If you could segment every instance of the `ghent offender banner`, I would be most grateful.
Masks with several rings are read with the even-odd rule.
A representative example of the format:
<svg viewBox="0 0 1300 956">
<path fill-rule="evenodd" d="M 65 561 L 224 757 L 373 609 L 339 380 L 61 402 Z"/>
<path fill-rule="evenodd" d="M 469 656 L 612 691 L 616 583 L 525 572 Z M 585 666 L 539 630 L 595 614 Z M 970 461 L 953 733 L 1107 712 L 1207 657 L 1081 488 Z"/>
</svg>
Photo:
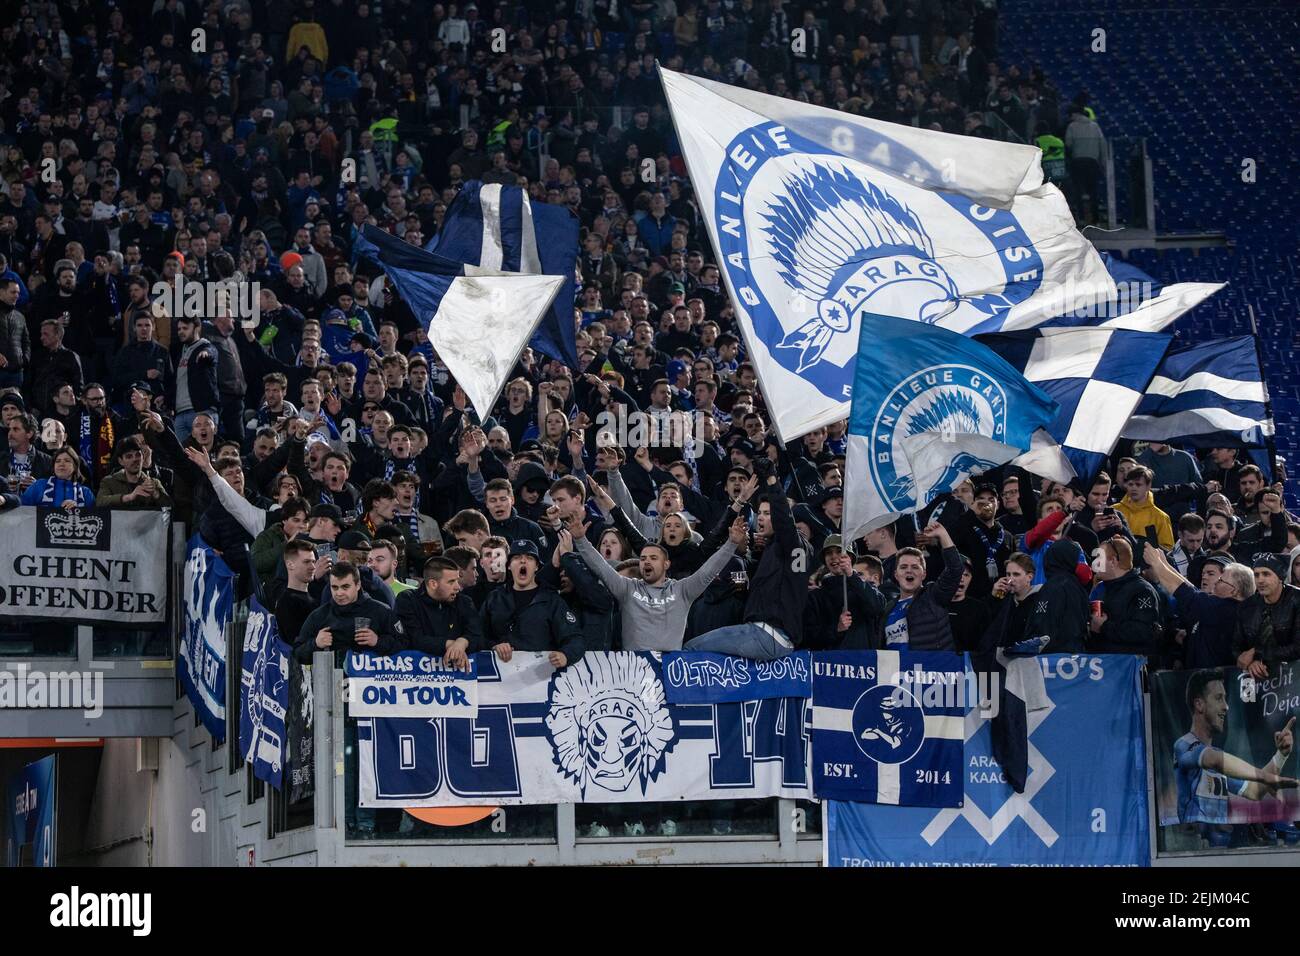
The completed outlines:
<svg viewBox="0 0 1300 956">
<path fill-rule="evenodd" d="M 0 514 L 0 617 L 107 623 L 136 626 L 164 622 L 167 609 L 169 511 L 71 510 L 23 507 Z"/>
</svg>

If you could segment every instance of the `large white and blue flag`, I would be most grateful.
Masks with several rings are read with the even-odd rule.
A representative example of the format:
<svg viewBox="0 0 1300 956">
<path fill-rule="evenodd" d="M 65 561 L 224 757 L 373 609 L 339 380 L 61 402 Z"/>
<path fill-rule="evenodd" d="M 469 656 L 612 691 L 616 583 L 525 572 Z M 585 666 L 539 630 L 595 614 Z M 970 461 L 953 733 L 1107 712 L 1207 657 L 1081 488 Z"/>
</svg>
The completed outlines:
<svg viewBox="0 0 1300 956">
<path fill-rule="evenodd" d="M 901 514 L 914 513 L 967 478 L 1004 464 L 1030 448 L 1034 433 L 1046 428 L 1059 412 L 1056 402 L 990 349 L 976 340 L 942 328 L 888 316 L 873 316 L 861 326 L 861 349 L 857 360 L 846 453 L 843 528 L 850 539 L 895 520 Z"/>
<path fill-rule="evenodd" d="M 472 181 L 466 182 L 446 211 L 441 229 L 423 246 L 427 256 L 405 258 L 397 267 L 447 275 L 468 277 L 530 275 L 560 276 L 566 279 L 531 337 L 531 347 L 574 368 L 578 368 L 573 317 L 574 298 L 579 284 L 575 281 L 579 239 L 579 221 L 566 207 L 546 204 L 533 205 L 522 187 Z M 368 226 L 354 241 L 353 260 L 363 256 L 382 266 L 389 265 L 381 254 L 383 231 Z"/>
<path fill-rule="evenodd" d="M 969 334 L 1036 325 L 1115 293 L 1114 282 L 1091 244 L 1079 233 L 1063 195 L 1043 180 L 1037 148 L 899 126 L 663 70 L 659 71 L 704 219 L 737 312 L 738 324 L 769 401 L 778 435 L 785 441 L 848 415 L 861 325 L 880 316 L 894 316 Z"/>
<path fill-rule="evenodd" d="M 1077 476 L 1086 482 L 1102 468 L 1142 397 L 1173 337 L 1169 334 L 1132 331 L 1125 328 L 1086 327 L 1042 328 L 1029 331 L 982 336 L 978 338 L 1057 402 L 1060 410 L 1046 428 L 1053 442 L 1038 444 L 1014 460 L 1016 464 L 1036 474 L 1066 482 Z"/>
<path fill-rule="evenodd" d="M 417 318 L 426 326 L 431 344 L 482 419 L 487 417 L 524 348 L 529 344 L 548 315 L 553 302 L 571 280 L 555 275 L 461 275 L 466 267 L 437 253 L 430 253 L 367 224 L 362 236 L 375 247 L 375 256 Z M 573 324 L 570 310 L 568 329 L 572 340 Z M 545 351 L 551 346 L 537 346 Z"/>
<path fill-rule="evenodd" d="M 1264 447 L 1275 431 L 1268 407 L 1268 396 L 1253 335 L 1213 340 L 1167 352 L 1138 407 L 1124 429 L 1124 438 L 1205 446 L 1212 445 Z"/>
</svg>

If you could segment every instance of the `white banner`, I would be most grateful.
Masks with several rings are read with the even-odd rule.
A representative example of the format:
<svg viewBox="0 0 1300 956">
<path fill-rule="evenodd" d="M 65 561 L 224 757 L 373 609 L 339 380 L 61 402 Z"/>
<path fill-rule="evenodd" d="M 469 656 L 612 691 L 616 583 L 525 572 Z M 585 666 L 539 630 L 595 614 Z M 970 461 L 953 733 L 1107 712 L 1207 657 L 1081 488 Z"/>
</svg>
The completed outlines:
<svg viewBox="0 0 1300 956">
<path fill-rule="evenodd" d="M 143 511 L 96 509 L 70 511 L 40 507 L 21 507 L 0 514 L 0 539 L 4 544 L 4 557 L 0 559 L 0 618 L 34 618 L 126 626 L 156 624 L 166 620 L 168 592 L 168 562 L 169 510 Z"/>
<path fill-rule="evenodd" d="M 345 693 L 349 714 L 354 717 L 471 718 L 478 715 L 478 695 L 476 667 L 472 659 L 469 672 L 444 667 L 441 658 L 418 651 L 405 651 L 397 654 L 382 656 L 353 651 L 345 659 L 346 686 Z"/>
<path fill-rule="evenodd" d="M 472 719 L 378 718 L 357 721 L 361 807 L 431 807 L 492 804 L 501 805 L 809 797 L 809 699 L 777 698 L 721 704 L 671 705 L 666 700 L 658 654 L 589 652 L 577 662 L 557 672 L 544 654 L 516 653 L 508 664 L 489 653 L 478 654 L 478 716 Z"/>
</svg>

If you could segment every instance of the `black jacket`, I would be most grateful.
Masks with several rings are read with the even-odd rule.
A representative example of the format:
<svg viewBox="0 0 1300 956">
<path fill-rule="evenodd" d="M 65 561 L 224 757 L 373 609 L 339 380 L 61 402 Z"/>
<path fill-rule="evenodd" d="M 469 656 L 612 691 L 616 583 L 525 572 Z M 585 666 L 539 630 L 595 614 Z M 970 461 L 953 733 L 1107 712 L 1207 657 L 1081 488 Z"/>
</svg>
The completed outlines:
<svg viewBox="0 0 1300 956">
<path fill-rule="evenodd" d="M 810 545 L 797 530 L 785 492 L 778 486 L 766 493 L 770 508 L 773 535 L 751 573 L 750 588 L 744 616 L 744 623 L 765 623 L 782 631 L 796 647 L 801 646 L 803 638 L 803 615 L 808 596 L 808 580 L 815 558 Z"/>
<path fill-rule="evenodd" d="M 949 605 L 960 584 L 964 566 L 959 551 L 953 547 L 942 549 L 944 568 L 937 581 L 925 584 L 906 611 L 908 630 L 908 649 L 914 651 L 953 651 L 955 645 L 948 618 Z M 886 621 L 899 598 L 893 596 L 881 611 L 881 620 Z M 875 646 L 883 647 L 883 631 Z"/>
<path fill-rule="evenodd" d="M 303 663 L 311 663 L 316 649 L 315 639 L 319 629 L 329 628 L 333 631 L 336 660 L 347 650 L 356 650 L 379 656 L 386 656 L 405 649 L 406 643 L 403 624 L 393 609 L 362 593 L 352 604 L 342 606 L 331 603 L 324 604 L 308 615 L 294 644 L 294 658 Z M 354 645 L 352 640 L 358 616 L 369 619 L 369 626 L 379 638 L 378 644 L 370 648 L 361 648 Z"/>
<path fill-rule="evenodd" d="M 217 366 L 220 359 L 216 348 L 205 339 L 200 339 L 189 355 L 185 356 L 185 346 L 181 350 L 181 357 L 177 363 L 177 372 L 169 387 L 172 408 L 176 409 L 182 368 L 186 370 L 185 380 L 192 411 L 196 412 L 217 410 L 221 407 L 221 399 L 218 387 Z"/>
<path fill-rule="evenodd" d="M 577 617 L 558 592 L 542 587 L 537 587 L 531 603 L 517 614 L 513 587 L 501 587 L 489 596 L 482 613 L 482 632 L 488 648 L 507 642 L 514 650 L 536 652 L 560 650 L 569 664 L 576 662 L 584 652 L 583 635 Z"/>
<path fill-rule="evenodd" d="M 1140 576 L 1136 569 L 1131 569 L 1123 577 L 1105 582 L 1103 610 L 1108 618 L 1098 634 L 1094 635 L 1090 649 L 1094 653 L 1141 654 L 1154 659 L 1160 652 L 1160 599 L 1153 586 Z"/>
<path fill-rule="evenodd" d="M 485 649 L 482 635 L 480 615 L 467 595 L 461 592 L 453 603 L 434 602 L 422 584 L 416 588 L 397 595 L 395 610 L 403 625 L 408 647 L 437 656 L 443 656 L 448 641 L 464 638 L 469 642 L 467 653 L 473 653 Z"/>
<path fill-rule="evenodd" d="M 1044 558 L 1045 581 L 1033 598 L 1028 630 L 1022 637 L 1047 635 L 1050 640 L 1041 653 L 1084 653 L 1087 636 L 1087 623 L 1090 609 L 1087 592 L 1074 574 L 1077 563 L 1077 550 L 1070 541 L 1057 541 L 1050 546 Z"/>
<path fill-rule="evenodd" d="M 1300 658 L 1300 588 L 1286 585 L 1277 603 L 1269 606 L 1258 593 L 1241 603 L 1234 638 L 1234 652 L 1239 655 L 1250 648 L 1256 649 L 1256 658 L 1270 666 L 1271 676 L 1276 676 L 1271 665 Z"/>
<path fill-rule="evenodd" d="M 561 570 L 573 581 L 574 589 L 561 595 L 578 619 L 583 638 L 584 649 L 594 651 L 608 651 L 613 649 L 614 637 L 614 598 L 604 584 L 590 569 L 578 554 L 571 552 L 561 557 Z"/>
</svg>

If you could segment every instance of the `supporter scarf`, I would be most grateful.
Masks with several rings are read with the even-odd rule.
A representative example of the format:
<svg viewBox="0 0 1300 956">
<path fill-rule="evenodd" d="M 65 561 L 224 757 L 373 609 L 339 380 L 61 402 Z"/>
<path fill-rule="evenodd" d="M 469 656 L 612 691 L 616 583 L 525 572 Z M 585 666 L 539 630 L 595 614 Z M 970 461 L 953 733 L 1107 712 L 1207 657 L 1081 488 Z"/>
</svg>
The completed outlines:
<svg viewBox="0 0 1300 956">
<path fill-rule="evenodd" d="M 320 504 L 335 504 L 333 495 L 326 487 L 322 486 L 320 493 Z"/>
<path fill-rule="evenodd" d="M 53 507 L 61 506 L 64 501 L 73 500 L 78 507 L 86 507 L 88 501 L 87 496 L 88 488 L 80 483 L 53 477 L 45 479 L 45 486 L 42 492 L 40 504 L 44 506 Z"/>
<path fill-rule="evenodd" d="M 976 521 L 974 525 L 976 533 L 980 538 L 986 550 L 986 568 L 990 578 L 996 577 L 998 572 L 996 557 L 997 551 L 1005 539 L 1007 532 L 1001 525 L 995 522 L 995 526 L 998 532 L 996 537 L 990 538 L 989 534 L 982 522 Z"/>
<path fill-rule="evenodd" d="M 419 541 L 418 528 L 418 517 L 420 509 L 420 490 L 417 482 L 415 495 L 413 501 L 413 514 L 406 517 L 411 521 L 412 534 Z M 397 470 L 395 460 L 390 456 L 385 457 L 385 471 L 384 480 L 391 482 L 394 474 Z M 408 459 L 411 467 L 407 469 L 418 477 L 418 473 L 415 467 L 413 459 Z"/>
</svg>

